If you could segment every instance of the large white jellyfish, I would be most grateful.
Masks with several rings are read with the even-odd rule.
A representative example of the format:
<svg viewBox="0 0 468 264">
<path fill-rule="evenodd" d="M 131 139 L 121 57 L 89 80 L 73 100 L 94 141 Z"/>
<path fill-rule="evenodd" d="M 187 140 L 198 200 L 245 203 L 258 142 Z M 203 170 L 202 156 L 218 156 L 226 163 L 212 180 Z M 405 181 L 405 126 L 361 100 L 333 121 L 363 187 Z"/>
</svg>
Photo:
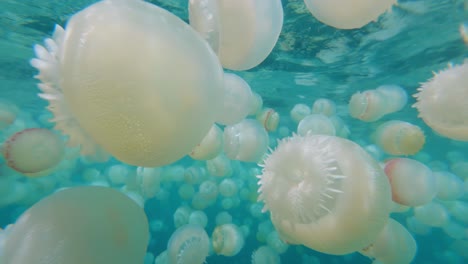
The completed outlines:
<svg viewBox="0 0 468 264">
<path fill-rule="evenodd" d="M 418 89 L 418 93 L 413 96 L 418 100 L 413 106 L 419 110 L 419 115 L 429 127 L 438 133 L 449 138 L 464 141 L 468 141 L 468 105 L 466 101 L 468 97 L 468 60 L 462 65 L 451 66 L 447 69 L 442 71 L 435 75 L 432 79 L 425 83 Z"/>
<path fill-rule="evenodd" d="M 211 46 L 218 55 L 223 67 L 233 70 L 246 70 L 254 67 L 261 63 L 271 52 L 277 41 L 282 28 L 283 20 L 283 8 L 280 0 L 196 0 L 189 0 L 189 16 L 190 24 Z"/>
<path fill-rule="evenodd" d="M 216 56 L 206 42 L 188 25 L 171 13 L 152 4 L 139 0 L 104 0 L 92 5 L 71 17 L 65 30 L 57 25 L 52 39 L 46 39 L 43 46 L 35 45 L 36 58 L 31 60 L 31 64 L 40 71 L 36 77 L 40 80 L 41 97 L 49 101 L 49 108 L 54 115 L 55 128 L 70 136 L 70 145 L 81 145 L 83 154 L 95 153 L 101 147 L 121 161 L 134 165 L 152 167 L 172 163 L 191 151 L 201 141 L 211 128 L 220 109 L 223 96 L 222 68 Z"/>
<path fill-rule="evenodd" d="M 204 263 L 206 258 L 209 254 L 210 242 L 209 238 L 205 230 L 201 226 L 197 225 L 184 225 L 176 230 L 172 235 L 169 241 L 167 246 L 168 258 L 168 263 L 173 264 L 200 264 Z"/>
<path fill-rule="evenodd" d="M 265 208 L 270 211 L 272 221 L 281 238 L 287 242 L 294 244 L 301 244 L 318 251 L 330 254 L 347 254 L 361 249 L 373 242 L 386 223 L 391 209 L 391 195 L 390 186 L 387 178 L 377 162 L 358 145 L 348 140 L 338 137 L 322 135 L 309 135 L 304 137 L 296 136 L 282 140 L 276 149 L 264 162 L 263 174 L 259 176 L 260 194 L 259 199 L 265 203 Z"/>
<path fill-rule="evenodd" d="M 325 24 L 341 29 L 349 29 L 360 28 L 372 21 L 377 19 L 384 12 L 397 2 L 397 0 L 304 0 L 307 7 L 314 17 Z"/>
<path fill-rule="evenodd" d="M 74 264 L 94 264 L 111 263 L 116 264 L 143 263 L 149 236 L 149 228 L 145 213 L 142 208 L 124 194 L 113 189 L 104 187 L 89 186 L 65 189 L 52 194 L 31 207 L 17 220 L 8 236 L 3 257 L 0 262 L 11 264 L 38 263 L 57 264 L 61 263 Z"/>
</svg>

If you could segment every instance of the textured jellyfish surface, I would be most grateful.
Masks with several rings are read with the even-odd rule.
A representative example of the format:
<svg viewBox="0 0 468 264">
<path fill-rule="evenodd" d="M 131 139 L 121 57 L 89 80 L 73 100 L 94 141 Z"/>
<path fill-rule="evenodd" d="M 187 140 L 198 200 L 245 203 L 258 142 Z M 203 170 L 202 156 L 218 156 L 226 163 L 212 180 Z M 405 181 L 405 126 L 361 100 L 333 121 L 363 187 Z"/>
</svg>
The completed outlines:
<svg viewBox="0 0 468 264">
<path fill-rule="evenodd" d="M 468 262 L 468 0 L 66 0 L 0 0 L 0 264 L 322 264 L 459 264 Z"/>
</svg>

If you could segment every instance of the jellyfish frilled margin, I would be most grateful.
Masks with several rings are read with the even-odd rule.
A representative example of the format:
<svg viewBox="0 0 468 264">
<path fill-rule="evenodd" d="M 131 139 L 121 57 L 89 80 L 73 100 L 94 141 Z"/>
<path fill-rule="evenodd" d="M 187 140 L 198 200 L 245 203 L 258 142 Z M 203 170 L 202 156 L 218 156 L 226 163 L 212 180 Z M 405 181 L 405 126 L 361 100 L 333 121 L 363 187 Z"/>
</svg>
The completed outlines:
<svg viewBox="0 0 468 264">
<path fill-rule="evenodd" d="M 105 0 L 92 5 L 72 16 L 65 29 L 57 25 L 52 38 L 44 40 L 44 47 L 36 44 L 35 51 L 37 57 L 30 62 L 40 73 L 36 76 L 40 81 L 41 97 L 49 101 L 49 108 L 54 116 L 55 128 L 68 135 L 70 145 L 81 145 L 82 154 L 94 154 L 102 148 L 120 161 L 133 165 L 151 167 L 169 164 L 181 158 L 192 150 L 210 130 L 222 105 L 219 99 L 223 97 L 223 71 L 215 54 L 204 40 L 182 20 L 165 10 L 141 0 Z"/>
</svg>

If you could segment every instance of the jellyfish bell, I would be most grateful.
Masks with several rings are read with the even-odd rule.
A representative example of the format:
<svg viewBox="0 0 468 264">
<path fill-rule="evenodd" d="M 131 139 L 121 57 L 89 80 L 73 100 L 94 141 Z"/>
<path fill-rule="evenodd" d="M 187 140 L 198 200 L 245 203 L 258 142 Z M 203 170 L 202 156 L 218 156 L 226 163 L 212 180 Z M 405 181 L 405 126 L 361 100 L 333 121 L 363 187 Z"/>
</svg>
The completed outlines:
<svg viewBox="0 0 468 264">
<path fill-rule="evenodd" d="M 376 131 L 374 135 L 375 140 L 374 140 L 377 145 L 388 154 L 393 155 L 413 155 L 417 153 L 421 150 L 425 143 L 425 137 L 423 132 L 421 128 L 417 126 L 407 122 L 396 120 L 392 120 L 384 123 L 377 127 Z"/>
<path fill-rule="evenodd" d="M 16 222 L 7 239 L 2 263 L 18 264 L 23 263 L 62 263 L 73 264 L 86 263 L 90 264 L 111 263 L 121 264 L 136 263 L 143 263 L 149 236 L 147 220 L 143 209 L 121 192 L 105 187 L 88 186 L 69 188 L 59 191 L 43 199 L 28 209 Z"/>
<path fill-rule="evenodd" d="M 224 224 L 217 226 L 214 230 L 212 234 L 212 245 L 215 253 L 219 255 L 229 256 L 228 257 L 237 255 L 244 246 L 244 238 L 240 228 L 237 225 L 228 223 L 229 224 Z"/>
<path fill-rule="evenodd" d="M 468 96 L 468 60 L 460 65 L 451 65 L 446 69 L 439 72 L 430 80 L 425 83 L 418 89 L 418 93 L 413 96 L 418 100 L 413 106 L 419 111 L 419 117 L 423 119 L 426 124 L 439 134 L 449 138 L 461 141 L 468 141 L 468 105 L 465 100 Z"/>
<path fill-rule="evenodd" d="M 366 90 L 366 91 L 353 94 L 349 102 L 349 112 L 351 116 L 365 122 L 372 122 L 377 120 L 383 117 L 386 113 L 386 101 L 382 93 L 378 91 L 374 90 Z"/>
<path fill-rule="evenodd" d="M 83 153 L 94 153 L 99 146 L 121 161 L 133 165 L 151 167 L 169 164 L 181 158 L 200 142 L 210 129 L 222 105 L 219 99 L 223 97 L 222 68 L 216 56 L 207 43 L 191 27 L 171 13 L 150 3 L 139 0 L 105 0 L 94 4 L 72 16 L 68 22 L 66 29 L 57 26 L 52 39 L 46 39 L 43 46 L 35 45 L 36 58 L 31 60 L 31 64 L 40 71 L 36 77 L 40 80 L 41 97 L 49 101 L 49 108 L 54 114 L 55 127 L 70 136 L 70 144 L 82 146 Z"/>
<path fill-rule="evenodd" d="M 196 160 L 207 160 L 215 158 L 222 150 L 223 144 L 223 131 L 214 123 L 206 136 L 203 139 L 190 153 L 189 156 Z"/>
<path fill-rule="evenodd" d="M 283 8 L 280 0 L 239 0 L 235 1 L 227 0 L 191 0 L 189 3 L 189 18 L 191 26 L 203 36 L 207 40 L 218 55 L 223 67 L 232 70 L 248 70 L 258 65 L 270 54 L 278 39 L 282 28 L 283 20 Z"/>
<path fill-rule="evenodd" d="M 290 116 L 295 123 L 299 123 L 302 119 L 309 115 L 310 115 L 311 111 L 310 107 L 304 104 L 297 104 L 291 109 L 290 114 Z"/>
<path fill-rule="evenodd" d="M 314 17 L 323 23 L 339 29 L 350 29 L 361 28 L 372 21 L 377 20 L 378 17 L 398 1 L 396 0 L 354 0 L 350 1 L 334 0 L 304 0 L 307 7 Z"/>
<path fill-rule="evenodd" d="M 323 114 L 310 114 L 301 120 L 298 125 L 297 129 L 297 133 L 302 136 L 309 134 L 317 134 L 334 136 L 336 135 L 336 131 L 335 127 L 333 123 L 329 118 L 329 117 Z"/>
<path fill-rule="evenodd" d="M 372 242 L 386 223 L 391 209 L 391 195 L 389 182 L 379 165 L 367 152 L 354 142 L 338 137 L 322 135 L 309 135 L 304 137 L 299 136 L 283 139 L 275 150 L 265 159 L 263 173 L 259 176 L 259 201 L 263 201 L 265 205 L 265 210 L 269 210 L 271 219 L 281 239 L 290 244 L 302 244 L 310 248 L 324 253 L 341 255 L 359 250 Z"/>
<path fill-rule="evenodd" d="M 209 238 L 205 230 L 201 226 L 189 224 L 178 228 L 171 236 L 168 242 L 167 249 L 168 263 L 189 264 L 200 264 L 204 263 L 209 252 Z"/>
<path fill-rule="evenodd" d="M 2 150 L 7 166 L 24 175 L 31 177 L 37 177 L 50 174 L 63 158 L 65 154 L 63 141 L 58 135 L 47 129 L 39 128 L 30 128 L 18 132 L 11 136 L 2 146 Z"/>
<path fill-rule="evenodd" d="M 20 111 L 16 105 L 8 101 L 0 99 L 0 130 L 1 130 L 12 124 L 15 120 Z"/>
<path fill-rule="evenodd" d="M 279 115 L 274 109 L 270 108 L 265 108 L 263 109 L 257 113 L 256 118 L 258 122 L 260 122 L 267 131 L 270 132 L 276 131 L 277 128 L 280 120 L 280 116 Z"/>
<path fill-rule="evenodd" d="M 331 100 L 323 98 L 320 98 L 315 101 L 312 106 L 311 113 L 316 114 L 321 114 L 325 115 L 329 117 L 335 114 L 336 112 L 336 104 Z"/>
<path fill-rule="evenodd" d="M 395 85 L 382 85 L 376 88 L 376 90 L 380 92 L 386 97 L 387 101 L 387 112 L 391 113 L 399 111 L 406 105 L 408 100 L 408 96 L 405 90 L 401 86 Z"/>
<path fill-rule="evenodd" d="M 253 94 L 249 85 L 244 79 L 237 75 L 232 73 L 224 73 L 224 91 L 223 106 L 221 110 L 220 110 L 216 119 L 216 122 L 223 125 L 232 125 L 238 123 L 248 115 L 252 101 Z"/>
</svg>

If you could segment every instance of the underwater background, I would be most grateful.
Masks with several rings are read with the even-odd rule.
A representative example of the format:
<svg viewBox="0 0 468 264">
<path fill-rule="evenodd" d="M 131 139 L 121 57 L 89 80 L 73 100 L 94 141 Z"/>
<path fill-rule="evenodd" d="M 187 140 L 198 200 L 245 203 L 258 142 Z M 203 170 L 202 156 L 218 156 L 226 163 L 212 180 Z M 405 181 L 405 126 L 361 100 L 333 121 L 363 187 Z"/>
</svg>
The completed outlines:
<svg viewBox="0 0 468 264">
<path fill-rule="evenodd" d="M 433 170 L 445 170 L 456 174 L 464 183 L 464 196 L 459 199 L 467 208 L 464 212 L 468 214 L 468 143 L 451 139 L 438 135 L 419 118 L 417 110 L 411 106 L 416 102 L 413 96 L 421 85 L 450 64 L 461 64 L 468 56 L 468 43 L 463 42 L 467 29 L 462 26 L 468 24 L 468 3 L 463 0 L 400 0 L 390 11 L 381 15 L 378 20 L 359 29 L 343 30 L 328 26 L 315 19 L 306 8 L 302 0 L 282 0 L 284 12 L 284 22 L 278 41 L 270 55 L 258 66 L 245 71 L 232 71 L 243 78 L 263 100 L 263 106 L 274 109 L 280 116 L 279 126 L 287 126 L 291 132 L 296 130 L 296 125 L 289 117 L 293 106 L 300 103 L 311 106 L 314 101 L 320 98 L 331 99 L 336 105 L 336 112 L 350 130 L 349 139 L 364 147 L 372 143 L 370 136 L 377 126 L 388 120 L 402 120 L 421 127 L 426 138 L 426 143 L 420 153 L 406 157 L 421 161 Z M 24 121 L 24 127 L 34 127 L 53 128 L 53 124 L 47 121 L 51 116 L 46 107 L 48 102 L 38 97 L 37 80 L 32 77 L 38 73 L 29 63 L 34 56 L 33 45 L 39 43 L 52 34 L 56 24 L 64 26 L 71 16 L 96 1 L 90 0 L 0 0 L 0 99 L 14 103 L 20 110 L 19 118 Z M 134 173 L 137 168 L 112 159 L 104 163 L 88 161 L 75 154 L 61 169 L 46 177 L 36 179 L 14 175 L 15 181 L 23 183 L 34 181 L 34 194 L 26 193 L 9 200 L 6 193 L 0 193 L 0 228 L 15 222 L 19 215 L 32 205 L 58 188 L 90 184 L 82 176 L 94 168 L 105 175 L 113 165 L 123 165 L 124 175 Z M 166 249 L 168 240 L 174 231 L 174 213 L 179 207 L 191 203 L 179 197 L 178 191 L 183 182 L 162 182 L 158 195 L 145 201 L 144 208 L 152 227 L 151 238 L 147 251 L 152 254 L 145 263 L 154 263 L 153 259 Z M 428 228 L 427 234 L 418 234 L 409 229 L 417 243 L 417 254 L 412 263 L 468 263 L 468 215 L 456 220 L 464 236 L 458 239 L 451 237 L 438 227 Z M 252 252 L 266 242 L 256 236 L 258 223 L 269 223 L 268 212 L 254 219 L 251 215 L 251 205 L 258 203 L 250 196 L 246 198 L 240 197 L 232 208 L 224 209 L 221 198 L 204 210 L 208 217 L 207 232 L 209 236 L 215 226 L 215 216 L 222 211 L 227 211 L 232 217 L 232 223 L 250 226 L 250 232 L 240 253 L 232 257 L 212 255 L 207 258 L 206 263 L 251 263 Z M 376 88 L 386 84 L 394 84 L 403 87 L 408 95 L 408 102 L 402 110 L 387 115 L 377 122 L 367 123 L 351 117 L 348 110 L 350 97 L 357 92 Z M 357 253 L 341 256 L 324 254 L 300 245 L 289 245 L 288 249 L 280 255 L 282 263 L 373 263 L 370 259 Z M 188 23 L 188 0 L 149 0 L 149 2 L 168 10 Z M 231 161 L 233 179 L 239 174 L 262 168 L 254 163 Z M 204 162 L 195 161 L 187 156 L 168 167 L 184 170 L 193 166 L 205 166 Z M 406 226 L 406 219 L 412 215 L 411 211 L 392 213 L 391 217 Z M 448 152 L 465 162 L 463 168 L 453 168 L 447 158 Z M 0 157 L 0 180 L 10 176 L 5 160 Z M 0 142 L 5 141 L 15 129 L 0 129 Z M 269 139 L 274 141 L 281 136 L 274 134 Z M 275 141 L 269 145 L 273 150 L 276 145 Z M 112 187 L 120 188 L 123 182 Z M 244 181 L 246 185 L 255 183 Z"/>
</svg>

